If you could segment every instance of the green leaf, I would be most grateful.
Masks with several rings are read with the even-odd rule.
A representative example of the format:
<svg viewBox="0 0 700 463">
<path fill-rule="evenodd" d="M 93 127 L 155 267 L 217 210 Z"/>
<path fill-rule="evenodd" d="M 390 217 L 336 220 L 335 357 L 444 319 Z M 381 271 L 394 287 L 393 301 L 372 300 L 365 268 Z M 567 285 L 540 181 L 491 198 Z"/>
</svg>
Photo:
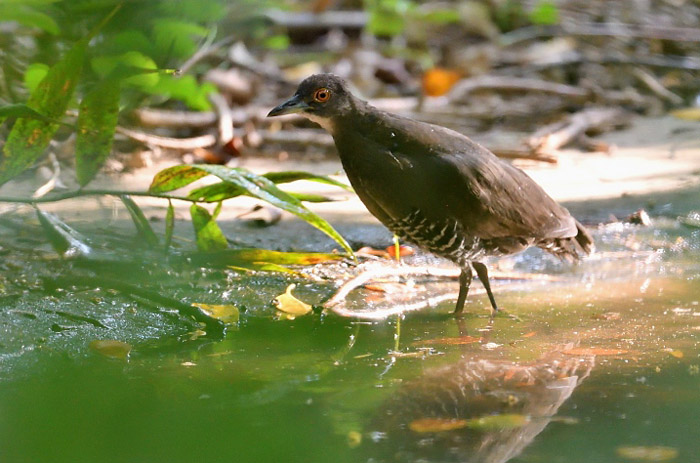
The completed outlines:
<svg viewBox="0 0 700 463">
<path fill-rule="evenodd" d="M 31 95 L 35 90 L 48 72 L 49 66 L 43 63 L 31 63 L 25 71 L 23 79 L 25 86 L 28 90 Z"/>
<path fill-rule="evenodd" d="M 224 267 L 231 266 L 248 268 L 248 263 L 283 265 L 296 265 L 303 266 L 314 265 L 325 262 L 339 261 L 344 259 L 343 255 L 331 253 L 325 253 L 285 252 L 251 248 L 244 248 L 240 249 L 227 249 L 210 253 L 206 252 L 202 252 L 194 254 L 186 254 L 185 259 L 198 265 L 205 265 L 217 267 Z"/>
<path fill-rule="evenodd" d="M 214 251 L 226 249 L 228 245 L 226 238 L 214 219 L 206 209 L 194 203 L 190 208 L 191 215 L 196 237 L 197 246 L 200 251 Z"/>
<path fill-rule="evenodd" d="M 145 240 L 148 245 L 154 247 L 158 245 L 158 238 L 152 228 L 140 207 L 127 195 L 121 195 L 120 198 L 127 209 L 137 229 L 138 234 Z"/>
<path fill-rule="evenodd" d="M 321 195 L 304 193 L 292 192 L 286 192 L 291 196 L 303 202 L 321 203 L 328 202 L 333 202 L 337 200 L 335 199 Z"/>
<path fill-rule="evenodd" d="M 62 117 L 72 96 L 82 68 L 86 47 L 86 41 L 80 41 L 70 50 L 66 54 L 63 59 L 50 68 L 46 75 L 29 98 L 27 105 L 49 119 L 55 120 Z M 43 154 L 51 139 L 60 125 L 55 122 L 50 122 L 29 118 L 19 118 L 7 138 L 0 163 L 0 184 L 5 183 L 34 164 Z"/>
<path fill-rule="evenodd" d="M 190 108 L 194 110 L 203 111 L 211 109 L 211 104 L 208 99 L 208 95 L 217 91 L 217 89 L 211 82 L 198 83 L 195 77 L 191 75 L 186 75 L 177 77 L 170 75 L 161 75 L 158 84 L 152 87 L 141 89 L 151 94 L 162 95 L 168 98 L 177 99 L 182 101 Z"/>
<path fill-rule="evenodd" d="M 73 255 L 79 254 L 86 255 L 90 253 L 91 249 L 84 241 L 84 237 L 77 232 L 54 215 L 42 211 L 38 208 L 35 208 L 39 222 L 50 243 L 56 252 L 62 255 L 68 254 Z"/>
<path fill-rule="evenodd" d="M 162 193 L 172 191 L 183 187 L 193 182 L 209 175 L 209 173 L 189 165 L 178 165 L 162 170 L 155 175 L 149 188 L 149 192 L 154 193 Z"/>
<path fill-rule="evenodd" d="M 240 311 L 235 305 L 217 305 L 201 303 L 192 303 L 193 306 L 199 308 L 211 317 L 219 320 L 228 325 L 234 325 L 238 323 L 240 318 Z"/>
<path fill-rule="evenodd" d="M 93 179 L 106 160 L 110 153 L 118 118 L 120 95 L 120 86 L 118 82 L 113 80 L 105 80 L 94 87 L 83 99 L 80 105 L 77 123 L 77 135 L 75 148 L 76 154 L 76 173 L 78 182 L 81 187 L 85 186 Z"/>
<path fill-rule="evenodd" d="M 24 104 L 12 104 L 10 105 L 0 106 L 0 117 L 6 118 L 9 117 L 35 119 L 40 120 L 46 122 L 53 122 L 48 118 L 41 114 L 35 110 Z"/>
<path fill-rule="evenodd" d="M 207 36 L 208 29 L 197 24 L 189 22 L 176 20 L 171 18 L 156 19 L 153 24 L 153 28 L 154 44 L 157 50 L 164 54 L 170 54 L 177 58 L 185 58 L 191 56 L 196 50 L 198 42 L 194 40 Z"/>
<path fill-rule="evenodd" d="M 266 38 L 263 42 L 263 47 L 273 50 L 285 50 L 289 47 L 290 43 L 290 38 L 286 35 L 274 35 Z"/>
<path fill-rule="evenodd" d="M 244 190 L 230 183 L 225 182 L 221 182 L 194 189 L 188 194 L 188 198 L 199 201 L 213 202 L 231 198 L 244 194 Z M 293 182 L 300 180 L 307 180 L 337 186 L 346 190 L 352 191 L 351 187 L 343 183 L 326 176 L 313 174 L 308 172 L 298 171 L 286 171 L 282 172 L 271 172 L 262 175 L 276 184 Z M 331 200 L 320 196 L 307 195 L 308 199 L 303 199 L 298 196 L 305 196 L 298 193 L 288 193 L 303 201 L 318 202 L 325 202 Z"/>
<path fill-rule="evenodd" d="M 192 166 L 180 165 L 157 173 L 148 191 L 156 193 L 174 190 L 203 177 L 208 173 L 213 175 L 244 190 L 246 195 L 260 199 L 274 206 L 298 216 L 311 225 L 325 233 L 343 247 L 350 255 L 354 255 L 351 248 L 344 238 L 333 229 L 329 223 L 306 208 L 300 200 L 281 190 L 269 179 L 241 168 L 228 168 L 224 166 L 202 165 Z"/>
<path fill-rule="evenodd" d="M 7 5 L 0 2 L 0 17 L 4 21 L 15 21 L 20 24 L 27 27 L 35 27 L 53 35 L 58 35 L 60 31 L 59 27 L 55 20 L 50 16 L 27 5 Z"/>
<path fill-rule="evenodd" d="M 95 72 L 103 78 L 116 79 L 123 80 L 124 84 L 129 85 L 143 89 L 147 89 L 155 86 L 159 82 L 160 77 L 156 63 L 149 57 L 137 51 L 130 51 L 120 55 L 112 56 L 100 56 L 96 57 L 91 60 L 91 66 Z"/>
<path fill-rule="evenodd" d="M 540 0 L 528 16 L 532 23 L 539 25 L 553 25 L 559 23 L 559 12 L 555 3 L 549 0 Z"/>
<path fill-rule="evenodd" d="M 168 204 L 168 208 L 166 213 L 165 224 L 165 251 L 167 252 L 171 246 L 174 228 L 174 208 L 172 203 L 169 199 Z"/>
</svg>

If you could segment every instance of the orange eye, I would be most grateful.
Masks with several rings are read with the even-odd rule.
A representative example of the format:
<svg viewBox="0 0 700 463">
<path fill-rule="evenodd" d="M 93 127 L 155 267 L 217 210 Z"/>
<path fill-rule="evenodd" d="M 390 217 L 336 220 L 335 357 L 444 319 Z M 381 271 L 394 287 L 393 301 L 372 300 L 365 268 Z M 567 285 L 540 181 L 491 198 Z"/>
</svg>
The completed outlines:
<svg viewBox="0 0 700 463">
<path fill-rule="evenodd" d="M 325 88 L 321 88 L 317 90 L 316 90 L 313 97 L 316 102 L 324 103 L 330 99 L 331 93 L 329 89 Z"/>
</svg>

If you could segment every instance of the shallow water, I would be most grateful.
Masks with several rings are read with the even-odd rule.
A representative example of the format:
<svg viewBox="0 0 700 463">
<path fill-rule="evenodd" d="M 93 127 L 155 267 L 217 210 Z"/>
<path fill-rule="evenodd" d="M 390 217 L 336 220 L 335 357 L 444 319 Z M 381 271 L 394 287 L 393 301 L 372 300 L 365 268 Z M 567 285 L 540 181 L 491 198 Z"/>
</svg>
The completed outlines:
<svg viewBox="0 0 700 463">
<path fill-rule="evenodd" d="M 500 315 L 490 324 L 484 295 L 473 296 L 461 321 L 448 316 L 452 303 L 380 322 L 357 321 L 315 313 L 292 320 L 276 320 L 270 300 L 293 281 L 286 277 L 240 275 L 229 270 L 203 269 L 180 262 L 164 263 L 162 254 L 146 252 L 107 230 L 84 230 L 96 252 L 90 260 L 58 260 L 29 214 L 3 217 L 0 310 L 0 461 L 7 462 L 259 462 L 263 461 L 346 462 L 598 462 L 653 461 L 700 462 L 700 443 L 696 432 L 700 406 L 700 231 L 680 225 L 674 218 L 693 209 L 696 196 L 684 194 L 668 199 L 670 206 L 655 215 L 653 228 L 614 224 L 596 231 L 599 254 L 573 269 L 534 250 L 498 264 L 503 271 L 551 273 L 562 278 L 557 282 L 500 282 L 495 294 L 510 316 Z M 113 279 L 148 288 L 180 302 L 230 303 L 246 309 L 238 325 L 230 328 L 223 338 L 203 336 L 198 325 L 146 297 L 129 295 L 108 285 Z M 117 339 L 133 346 L 128 359 L 107 358 L 88 347 L 96 339 Z M 296 279 L 298 298 L 317 305 L 332 293 L 333 286 Z M 358 292 L 351 302 L 361 309 L 367 294 Z M 441 285 L 453 291 L 455 283 Z"/>
</svg>

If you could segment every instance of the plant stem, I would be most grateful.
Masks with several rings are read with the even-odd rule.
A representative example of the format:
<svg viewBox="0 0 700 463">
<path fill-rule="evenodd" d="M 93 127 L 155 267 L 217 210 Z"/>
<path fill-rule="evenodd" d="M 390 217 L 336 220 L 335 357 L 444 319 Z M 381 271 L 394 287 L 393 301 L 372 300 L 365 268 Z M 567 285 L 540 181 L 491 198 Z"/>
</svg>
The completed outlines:
<svg viewBox="0 0 700 463">
<path fill-rule="evenodd" d="M 200 201 L 191 198 L 180 196 L 175 196 L 159 193 L 152 193 L 144 191 L 131 191 L 100 189 L 93 190 L 76 190 L 44 197 L 37 198 L 15 197 L 0 196 L 0 203 L 13 203 L 32 204 L 56 202 L 79 197 L 92 196 L 120 196 L 125 195 L 141 197 L 149 197 L 183 201 L 195 203 Z"/>
</svg>

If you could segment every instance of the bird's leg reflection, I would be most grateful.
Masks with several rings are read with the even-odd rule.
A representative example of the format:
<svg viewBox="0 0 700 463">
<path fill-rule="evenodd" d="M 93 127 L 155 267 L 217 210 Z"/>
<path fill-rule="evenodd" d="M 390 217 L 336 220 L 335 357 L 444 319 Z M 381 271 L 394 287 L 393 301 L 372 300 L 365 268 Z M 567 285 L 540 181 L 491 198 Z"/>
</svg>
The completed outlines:
<svg viewBox="0 0 700 463">
<path fill-rule="evenodd" d="M 452 461 L 482 463 L 504 463 L 520 454 L 544 429 L 561 406 L 590 372 L 594 365 L 594 356 L 572 356 L 562 347 L 528 363 L 484 358 L 482 354 L 465 358 L 454 364 L 428 371 L 418 378 L 405 382 L 380 408 L 371 425 L 370 434 L 384 436 L 368 446 L 373 458 L 383 461 L 383 453 L 388 451 L 391 461 Z"/>
</svg>

